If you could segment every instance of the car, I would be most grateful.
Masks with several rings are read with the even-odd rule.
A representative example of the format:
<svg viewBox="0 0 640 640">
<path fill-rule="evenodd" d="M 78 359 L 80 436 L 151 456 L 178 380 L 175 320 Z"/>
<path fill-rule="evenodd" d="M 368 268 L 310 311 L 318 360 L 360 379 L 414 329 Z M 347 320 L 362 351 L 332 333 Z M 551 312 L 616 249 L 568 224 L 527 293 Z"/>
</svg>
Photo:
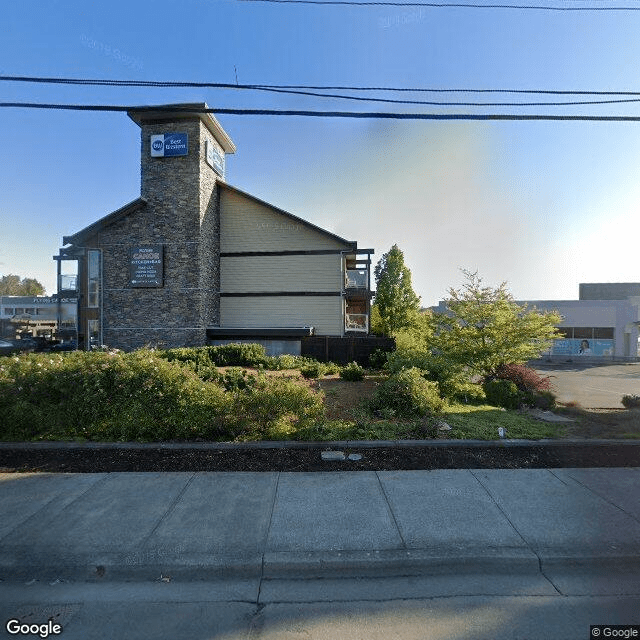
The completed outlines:
<svg viewBox="0 0 640 640">
<path fill-rule="evenodd" d="M 52 345 L 50 350 L 55 352 L 66 351 L 72 351 L 77 350 L 77 342 L 73 340 L 72 341 L 64 342 Z"/>
<path fill-rule="evenodd" d="M 0 352 L 5 354 L 17 352 L 31 352 L 35 351 L 38 345 L 34 339 L 30 338 L 16 339 L 5 338 L 1 341 L 6 345 Z"/>
<path fill-rule="evenodd" d="M 11 340 L 4 339 L 0 339 L 0 355 L 9 355 L 19 350 Z"/>
</svg>

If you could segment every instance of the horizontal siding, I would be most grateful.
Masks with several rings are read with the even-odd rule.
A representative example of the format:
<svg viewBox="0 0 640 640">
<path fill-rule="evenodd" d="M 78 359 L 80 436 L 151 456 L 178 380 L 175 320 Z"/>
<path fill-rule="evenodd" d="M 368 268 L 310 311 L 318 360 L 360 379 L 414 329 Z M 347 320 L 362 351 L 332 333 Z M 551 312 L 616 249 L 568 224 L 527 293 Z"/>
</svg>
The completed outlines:
<svg viewBox="0 0 640 640">
<path fill-rule="evenodd" d="M 342 299 L 338 297 L 293 297 L 279 296 L 257 297 L 221 298 L 221 327 L 275 328 L 280 327 L 298 327 L 311 326 L 315 327 L 316 333 L 322 335 L 342 335 Z"/>
<path fill-rule="evenodd" d="M 221 189 L 220 203 L 221 213 L 220 227 L 221 241 L 221 252 L 306 250 L 321 249 L 347 249 L 346 245 L 275 210 L 229 190 Z"/>
<path fill-rule="evenodd" d="M 342 260 L 340 255 L 313 255 L 309 256 L 277 256 L 221 257 L 221 291 L 225 293 L 235 292 L 316 291 L 336 292 L 342 289 L 342 273 L 341 264 Z"/>
</svg>

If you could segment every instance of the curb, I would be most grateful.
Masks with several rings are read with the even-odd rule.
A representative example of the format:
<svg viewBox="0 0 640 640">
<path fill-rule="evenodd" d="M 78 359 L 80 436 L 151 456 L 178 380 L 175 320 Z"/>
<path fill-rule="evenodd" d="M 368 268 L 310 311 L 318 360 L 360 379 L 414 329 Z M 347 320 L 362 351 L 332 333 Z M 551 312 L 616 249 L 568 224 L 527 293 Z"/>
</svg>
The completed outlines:
<svg viewBox="0 0 640 640">
<path fill-rule="evenodd" d="M 455 551 L 421 549 L 349 551 L 273 552 L 247 557 L 212 557 L 205 554 L 182 555 L 178 558 L 154 559 L 131 563 L 130 559 L 122 554 L 102 554 L 73 558 L 51 557 L 43 564 L 0 561 L 0 581 L 6 584 L 45 582 L 52 584 L 64 582 L 99 583 L 126 582 L 208 582 L 230 580 L 304 580 L 327 579 L 418 578 L 459 575 L 497 575 L 530 576 L 551 574 L 555 576 L 579 573 L 638 576 L 640 572 L 640 556 L 599 557 L 587 556 L 551 556 L 541 559 L 528 548 L 490 549 L 459 549 Z"/>
<path fill-rule="evenodd" d="M 475 440 L 396 440 L 392 441 L 274 442 L 231 443 L 204 442 L 200 443 L 78 443 L 72 442 L 0 443 L 0 472 L 22 472 L 27 471 L 76 473 L 99 472 L 164 472 L 173 471 L 196 472 L 205 471 L 230 473 L 243 471 L 282 472 L 362 471 L 446 469 L 510 469 L 533 468 L 640 467 L 640 440 L 543 440 L 539 441 L 517 440 L 480 441 Z M 334 456 L 321 456 L 326 451 L 336 452 Z M 358 453 L 358 456 L 338 455 L 338 451 L 347 454 Z"/>
<path fill-rule="evenodd" d="M 640 450 L 640 440 L 596 439 L 531 440 L 515 439 L 487 440 L 432 440 L 387 440 L 307 441 L 269 441 L 236 443 L 222 442 L 150 442 L 146 443 L 130 442 L 76 442 L 54 441 L 32 442 L 0 442 L 0 451 L 9 449 L 34 450 L 62 449 L 75 450 L 135 450 L 156 449 L 177 450 L 184 449 L 209 451 L 214 450 L 296 449 L 311 449 L 326 450 L 336 448 L 431 448 L 435 449 L 496 448 L 566 448 L 579 446 L 585 448 L 613 446 Z"/>
</svg>

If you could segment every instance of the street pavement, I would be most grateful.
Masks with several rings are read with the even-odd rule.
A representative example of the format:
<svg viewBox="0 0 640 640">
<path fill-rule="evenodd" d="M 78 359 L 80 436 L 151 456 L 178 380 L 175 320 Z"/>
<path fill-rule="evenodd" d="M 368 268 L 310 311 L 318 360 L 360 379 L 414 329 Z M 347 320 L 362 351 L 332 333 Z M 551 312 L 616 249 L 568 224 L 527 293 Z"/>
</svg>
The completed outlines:
<svg viewBox="0 0 640 640">
<path fill-rule="evenodd" d="M 566 403 L 575 402 L 585 408 L 624 408 L 621 401 L 623 395 L 640 395 L 640 363 L 636 362 L 620 364 L 594 364 L 584 365 L 579 362 L 575 362 L 570 364 L 548 365 L 544 363 L 538 363 L 537 368 L 542 375 L 551 377 L 551 381 L 559 402 Z"/>
<path fill-rule="evenodd" d="M 0 474 L 0 621 L 5 637 L 41 637 L 10 634 L 5 622 L 17 618 L 21 625 L 59 623 L 63 640 L 98 638 L 283 639 L 358 638 L 439 639 L 460 638 L 589 638 L 589 624 L 640 624 L 640 468 L 464 470 L 297 473 L 186 473 Z"/>
</svg>

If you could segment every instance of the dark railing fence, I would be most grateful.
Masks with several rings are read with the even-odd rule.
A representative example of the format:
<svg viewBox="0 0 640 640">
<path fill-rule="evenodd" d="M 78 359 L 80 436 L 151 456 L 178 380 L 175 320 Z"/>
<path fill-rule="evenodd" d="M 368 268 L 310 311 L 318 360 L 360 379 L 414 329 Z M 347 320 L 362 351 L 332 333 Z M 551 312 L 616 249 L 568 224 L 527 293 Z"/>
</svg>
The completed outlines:
<svg viewBox="0 0 640 640">
<path fill-rule="evenodd" d="M 342 337 L 320 336 L 310 336 L 302 339 L 301 346 L 301 355 L 311 357 L 321 361 L 330 361 L 340 364 L 347 364 L 354 361 L 363 366 L 369 366 L 369 356 L 378 349 L 385 351 L 394 351 L 396 347 L 394 338 L 367 336 L 353 336 Z"/>
</svg>

